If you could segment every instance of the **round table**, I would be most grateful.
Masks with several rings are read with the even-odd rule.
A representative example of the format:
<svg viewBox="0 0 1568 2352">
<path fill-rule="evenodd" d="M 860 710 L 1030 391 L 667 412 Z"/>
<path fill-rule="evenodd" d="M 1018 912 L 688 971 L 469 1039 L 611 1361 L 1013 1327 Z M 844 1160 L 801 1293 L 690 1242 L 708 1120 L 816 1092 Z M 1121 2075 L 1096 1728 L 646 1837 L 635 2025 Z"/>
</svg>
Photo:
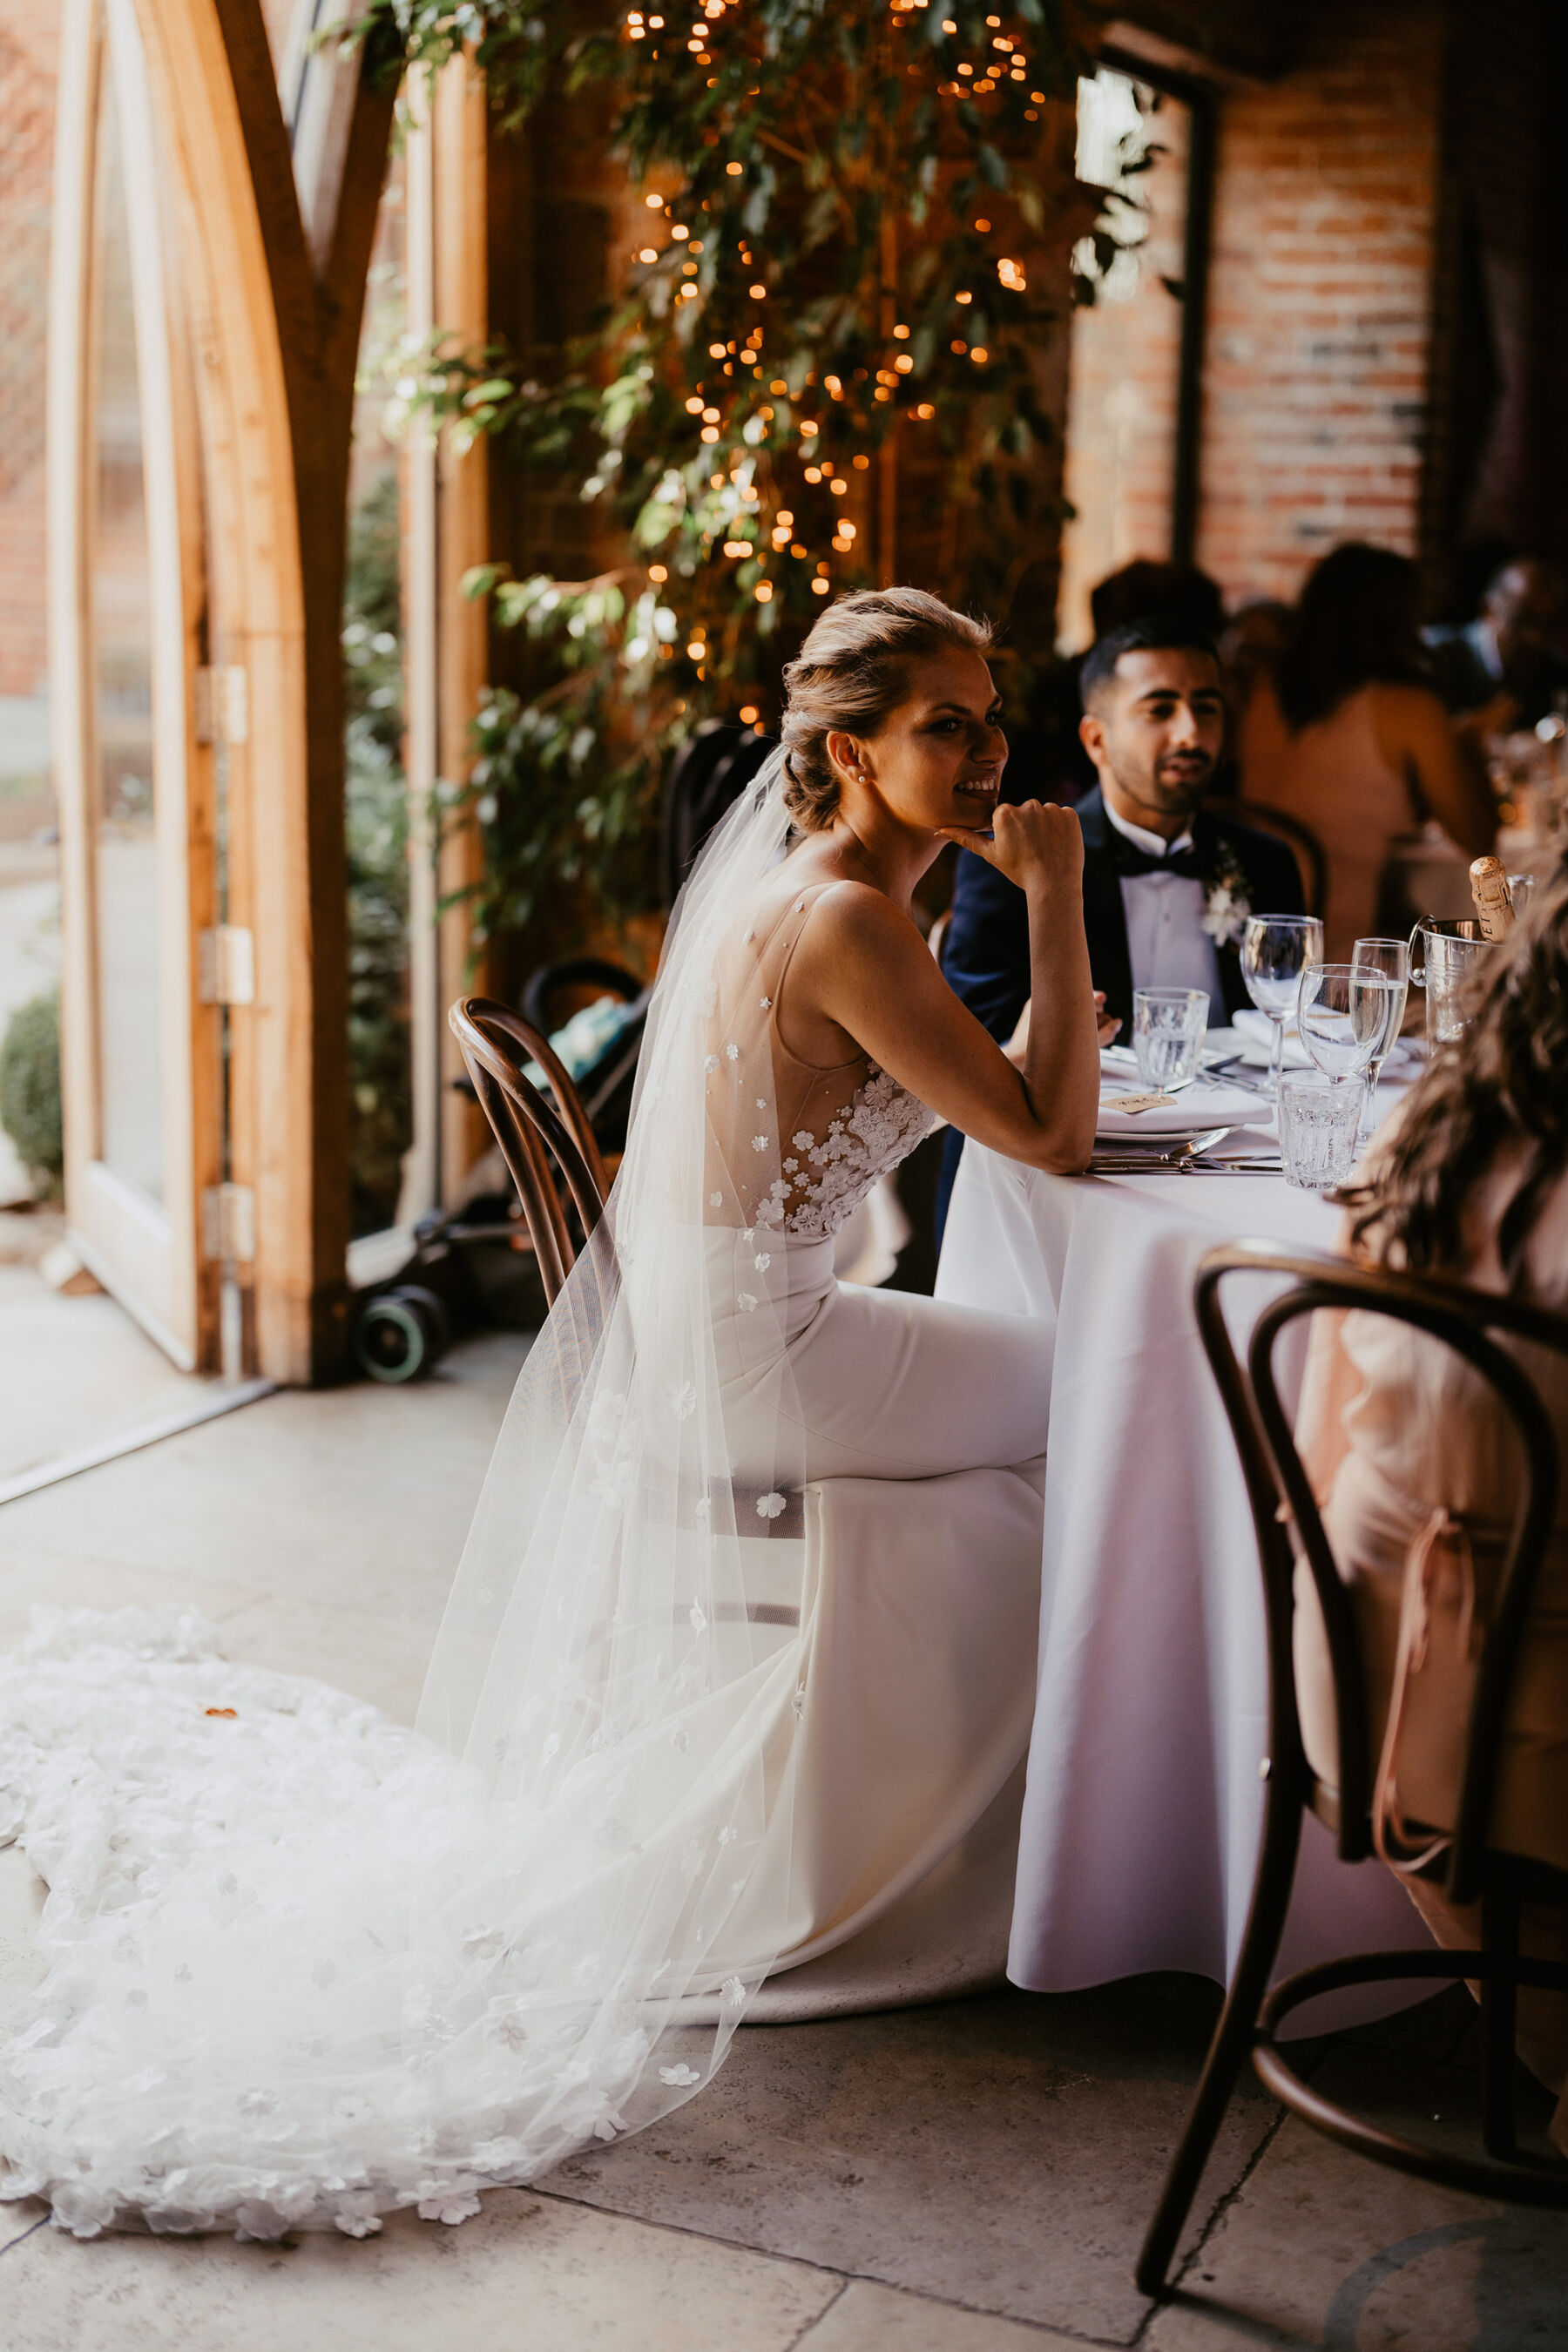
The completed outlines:
<svg viewBox="0 0 1568 2352">
<path fill-rule="evenodd" d="M 1049 1421 L 1037 1689 L 1007 1974 L 1025 1989 L 1063 1991 L 1151 1970 L 1192 1971 L 1227 1981 L 1246 1921 L 1260 1833 L 1268 1721 L 1264 1617 L 1255 1534 L 1232 1437 L 1195 1325 L 1191 1287 L 1199 1259 L 1218 1241 L 1246 1236 L 1292 1248 L 1331 1246 L 1338 1213 L 1272 1174 L 1054 1178 L 1000 1157 L 969 1141 L 959 1165 L 936 1287 L 939 1298 L 1049 1321 L 1057 1332 Z M 1382 1866 L 1341 1864 L 1326 1830 L 1308 1818 L 1279 1973 L 1357 1950 L 1396 1948 L 1426 1940 L 1412 1906 Z M 1298 2013 L 1316 2032 L 1422 1997 L 1414 1985 L 1343 1996 Z M 1279 1286 L 1233 1276 L 1226 1307 L 1238 1338 Z"/>
</svg>

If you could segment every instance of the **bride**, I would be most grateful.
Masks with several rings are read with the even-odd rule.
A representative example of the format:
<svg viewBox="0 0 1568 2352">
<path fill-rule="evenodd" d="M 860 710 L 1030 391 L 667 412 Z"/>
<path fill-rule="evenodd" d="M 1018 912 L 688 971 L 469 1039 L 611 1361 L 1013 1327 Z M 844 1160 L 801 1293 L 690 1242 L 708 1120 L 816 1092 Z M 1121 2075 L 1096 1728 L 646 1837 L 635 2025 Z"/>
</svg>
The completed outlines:
<svg viewBox="0 0 1568 2352">
<path fill-rule="evenodd" d="M 1014 1769 L 1026 1727 L 1039 1505 L 1051 1357 L 1035 1324 L 835 1283 L 832 1234 L 938 1117 L 1026 1164 L 1072 1171 L 1089 1156 L 1098 1104 L 1097 1022 L 1081 916 L 1081 834 L 1070 811 L 997 799 L 1005 753 L 984 627 L 917 590 L 848 596 L 823 615 L 787 675 L 783 748 L 712 839 L 679 904 L 647 1027 L 627 1151 L 605 1217 L 522 1369 L 453 1590 L 413 1733 L 324 1685 L 226 1664 L 192 1616 L 43 1612 L 23 1657 L 0 1664 L 0 1842 L 16 1836 L 50 1887 L 39 1933 L 48 1972 L 0 2056 L 0 2198 L 46 2197 L 60 2227 L 373 2231 L 395 2207 L 458 2222 L 487 2187 L 534 2180 L 574 2148 L 646 2126 L 710 2079 L 763 1977 L 842 1942 L 951 1849 Z M 947 840 L 973 848 L 1026 890 L 1034 1012 L 1017 1067 L 950 992 L 910 917 L 911 892 Z M 926 1635 L 952 1700 L 910 1706 L 930 1770 L 874 1790 L 822 1761 L 898 1646 Z M 839 1633 L 874 1580 L 889 1603 L 859 1653 Z M 954 1631 L 918 1617 L 937 1573 Z M 1011 1726 L 954 1748 L 963 1712 Z"/>
</svg>

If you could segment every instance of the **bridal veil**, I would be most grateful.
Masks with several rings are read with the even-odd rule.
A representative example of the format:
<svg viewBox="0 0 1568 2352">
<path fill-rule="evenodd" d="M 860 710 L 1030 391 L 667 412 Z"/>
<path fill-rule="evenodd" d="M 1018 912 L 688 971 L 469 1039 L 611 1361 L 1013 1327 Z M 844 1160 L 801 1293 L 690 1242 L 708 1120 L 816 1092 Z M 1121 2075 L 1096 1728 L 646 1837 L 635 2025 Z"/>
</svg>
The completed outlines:
<svg viewBox="0 0 1568 2352">
<path fill-rule="evenodd" d="M 801 1693 L 791 1610 L 755 1603 L 755 1563 L 800 1523 L 797 1422 L 766 1229 L 745 1206 L 782 1195 L 766 1000 L 719 983 L 725 941 L 788 839 L 777 754 L 713 838 L 679 904 L 647 1030 L 627 1150 L 605 1217 L 524 1364 L 455 1580 L 414 1734 L 326 1686 L 227 1664 L 194 1618 L 46 1612 L 24 1657 L 0 1665 L 0 1836 L 19 1836 L 50 1885 L 41 1938 L 49 1971 L 0 2057 L 0 2197 L 45 2196 L 65 2227 L 235 2230 L 256 2238 L 331 2223 L 361 2235 L 394 2207 L 460 2221 L 484 2187 L 534 2179 L 575 2147 L 644 2126 L 709 2080 L 785 1934 L 789 1730 Z M 775 1438 L 772 1464 L 731 1465 L 712 1347 L 712 1226 L 729 1226 L 758 1271 L 752 1300 Z"/>
</svg>

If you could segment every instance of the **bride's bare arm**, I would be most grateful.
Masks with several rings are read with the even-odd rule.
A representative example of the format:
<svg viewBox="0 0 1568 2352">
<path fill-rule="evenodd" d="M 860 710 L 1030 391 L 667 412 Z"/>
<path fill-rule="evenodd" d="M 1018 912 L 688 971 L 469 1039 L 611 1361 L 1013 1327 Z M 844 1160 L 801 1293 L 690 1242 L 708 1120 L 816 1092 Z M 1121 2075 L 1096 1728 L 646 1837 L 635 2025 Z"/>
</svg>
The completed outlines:
<svg viewBox="0 0 1568 2352">
<path fill-rule="evenodd" d="M 901 1085 L 973 1139 L 1023 1162 L 1061 1173 L 1083 1168 L 1092 1150 L 1099 1100 L 1097 1016 L 1081 911 L 1082 835 L 1072 811 L 1031 803 L 996 808 L 994 839 L 954 834 L 1025 889 L 1028 908 L 1032 1010 L 1022 1072 L 1016 1067 L 942 979 L 911 920 L 872 887 L 846 881 L 822 895 L 801 937 L 780 1016 L 797 1039 L 814 1021 L 832 1024 Z M 831 1051 L 812 1051 L 806 1057 L 826 1063 Z M 829 1033 L 818 1029 L 816 1044 L 826 1046 Z"/>
</svg>

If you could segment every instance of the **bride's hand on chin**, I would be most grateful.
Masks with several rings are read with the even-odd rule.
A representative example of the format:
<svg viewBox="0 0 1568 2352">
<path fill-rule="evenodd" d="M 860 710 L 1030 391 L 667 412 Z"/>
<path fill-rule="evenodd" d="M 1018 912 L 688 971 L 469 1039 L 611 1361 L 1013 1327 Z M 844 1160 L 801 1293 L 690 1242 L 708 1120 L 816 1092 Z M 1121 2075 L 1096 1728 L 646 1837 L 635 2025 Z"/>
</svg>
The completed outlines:
<svg viewBox="0 0 1568 2352">
<path fill-rule="evenodd" d="M 1080 889 L 1083 863 L 1083 835 L 1076 811 L 1053 803 L 1030 801 L 1017 805 L 1000 802 L 994 810 L 993 833 L 962 827 L 940 828 L 940 836 L 974 853 L 1028 894 Z"/>
</svg>

